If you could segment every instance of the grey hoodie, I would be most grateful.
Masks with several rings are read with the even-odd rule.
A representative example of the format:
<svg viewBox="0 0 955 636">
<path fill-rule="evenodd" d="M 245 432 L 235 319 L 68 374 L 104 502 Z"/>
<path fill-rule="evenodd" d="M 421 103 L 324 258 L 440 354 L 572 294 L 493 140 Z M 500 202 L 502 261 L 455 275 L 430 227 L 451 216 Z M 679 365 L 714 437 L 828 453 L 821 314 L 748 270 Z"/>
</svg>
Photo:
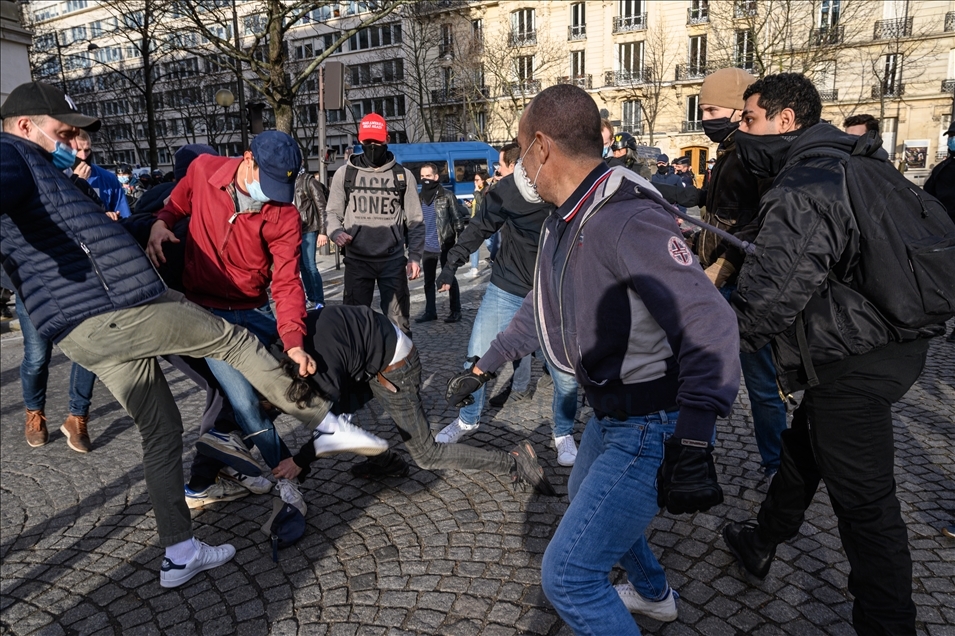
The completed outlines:
<svg viewBox="0 0 955 636">
<path fill-rule="evenodd" d="M 351 157 L 348 162 L 357 169 L 354 186 L 345 209 L 346 200 L 344 187 L 346 167 L 337 170 L 332 181 L 327 208 L 327 232 L 332 241 L 343 231 L 352 236 L 353 241 L 346 246 L 347 257 L 372 261 L 386 261 L 404 256 L 407 243 L 409 260 L 420 263 L 424 248 L 425 234 L 422 211 L 415 180 L 411 172 L 402 167 L 406 182 L 403 206 L 397 193 L 393 168 L 396 164 L 394 157 L 389 151 L 386 162 L 379 168 L 366 167 L 360 155 Z"/>
</svg>

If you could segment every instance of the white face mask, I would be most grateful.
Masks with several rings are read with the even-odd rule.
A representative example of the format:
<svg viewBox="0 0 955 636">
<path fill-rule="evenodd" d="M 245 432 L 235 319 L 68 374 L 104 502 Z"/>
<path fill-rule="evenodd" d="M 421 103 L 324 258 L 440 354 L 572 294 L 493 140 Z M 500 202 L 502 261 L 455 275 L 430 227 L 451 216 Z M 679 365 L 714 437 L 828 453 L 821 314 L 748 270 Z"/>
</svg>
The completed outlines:
<svg viewBox="0 0 955 636">
<path fill-rule="evenodd" d="M 533 142 L 528 149 L 516 163 L 514 170 L 514 181 L 519 192 L 526 201 L 530 203 L 544 203 L 538 192 L 536 182 L 539 176 L 541 165 L 538 170 L 533 183 L 529 180 L 523 164 L 523 159 L 533 146 Z"/>
</svg>

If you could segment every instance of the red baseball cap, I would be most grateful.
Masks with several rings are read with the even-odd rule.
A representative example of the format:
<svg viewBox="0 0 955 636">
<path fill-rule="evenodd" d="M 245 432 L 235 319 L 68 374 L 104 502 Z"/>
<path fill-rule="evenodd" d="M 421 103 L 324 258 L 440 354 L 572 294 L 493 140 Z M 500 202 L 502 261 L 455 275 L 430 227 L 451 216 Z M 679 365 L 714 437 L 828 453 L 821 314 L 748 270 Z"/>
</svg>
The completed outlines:
<svg viewBox="0 0 955 636">
<path fill-rule="evenodd" d="M 388 135 L 387 125 L 383 117 L 375 112 L 366 116 L 360 121 L 358 135 L 359 142 L 364 142 L 369 141 L 373 142 L 386 143 Z"/>
</svg>

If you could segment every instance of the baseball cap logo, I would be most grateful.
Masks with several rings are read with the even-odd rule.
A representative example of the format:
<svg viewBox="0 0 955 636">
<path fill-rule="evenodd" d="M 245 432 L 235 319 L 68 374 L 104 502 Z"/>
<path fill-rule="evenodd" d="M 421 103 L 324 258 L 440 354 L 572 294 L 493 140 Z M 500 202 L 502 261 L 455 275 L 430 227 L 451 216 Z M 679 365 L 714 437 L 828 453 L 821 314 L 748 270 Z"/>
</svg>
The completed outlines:
<svg viewBox="0 0 955 636">
<path fill-rule="evenodd" d="M 292 173 L 292 171 L 287 171 L 287 177 L 291 177 Z"/>
</svg>

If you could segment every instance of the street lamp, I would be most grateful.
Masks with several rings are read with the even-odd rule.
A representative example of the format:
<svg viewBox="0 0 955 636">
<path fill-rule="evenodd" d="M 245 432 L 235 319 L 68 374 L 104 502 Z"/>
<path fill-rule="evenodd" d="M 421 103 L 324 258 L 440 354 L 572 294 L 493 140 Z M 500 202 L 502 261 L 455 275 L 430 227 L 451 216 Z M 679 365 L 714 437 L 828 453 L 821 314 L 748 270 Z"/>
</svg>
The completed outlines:
<svg viewBox="0 0 955 636">
<path fill-rule="evenodd" d="M 217 91 L 214 98 L 216 103 L 221 106 L 226 110 L 234 104 L 235 98 L 234 94 L 228 89 L 223 88 Z"/>
</svg>

